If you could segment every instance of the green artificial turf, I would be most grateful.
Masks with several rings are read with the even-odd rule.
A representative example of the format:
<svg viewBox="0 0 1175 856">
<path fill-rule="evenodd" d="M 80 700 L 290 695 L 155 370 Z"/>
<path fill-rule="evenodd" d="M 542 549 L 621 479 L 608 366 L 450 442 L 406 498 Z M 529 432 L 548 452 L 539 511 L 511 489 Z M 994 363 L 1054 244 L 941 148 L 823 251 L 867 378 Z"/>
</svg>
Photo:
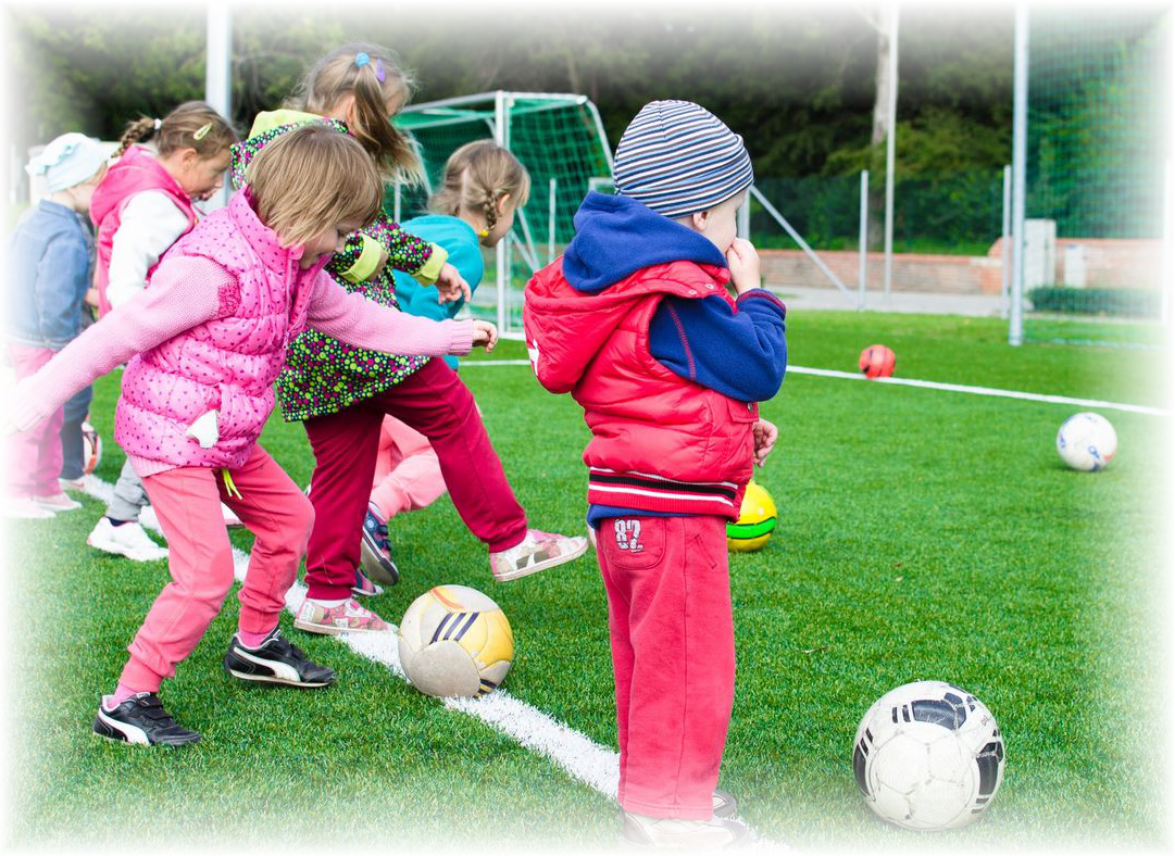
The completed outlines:
<svg viewBox="0 0 1175 856">
<path fill-rule="evenodd" d="M 1157 782 L 1166 760 L 1155 640 L 1162 636 L 1160 538 L 1168 419 L 1106 411 L 1120 435 L 1119 457 L 1101 474 L 1065 470 L 1052 448 L 1056 429 L 1076 408 L 796 374 L 762 413 L 780 427 L 779 445 L 758 477 L 780 508 L 779 527 L 763 552 L 730 557 L 738 652 L 737 694 L 722 779 L 759 835 L 795 846 L 910 847 L 1059 843 L 1153 846 L 1166 833 Z M 103 507 L 89 498 L 84 511 L 11 527 L 9 566 L 16 572 L 8 642 L 18 674 L 12 759 L 14 845 L 109 841 L 131 834 L 143 842 L 333 845 L 608 844 L 616 832 L 615 804 L 481 722 L 446 708 L 331 639 L 286 630 L 312 657 L 340 672 L 335 688 L 302 692 L 241 685 L 219 667 L 238 609 L 233 594 L 196 652 L 164 688 L 164 702 L 182 723 L 203 733 L 202 743 L 183 751 L 145 750 L 104 742 L 88 731 L 99 694 L 113 687 L 137 624 L 167 577 L 164 564 L 138 564 L 94 553 L 83 542 Z M 605 600 L 592 553 L 569 566 L 506 585 L 492 584 L 485 555 L 444 497 L 431 508 L 396 520 L 391 531 L 403 582 L 369 603 L 392 622 L 429 586 L 454 582 L 484 589 L 505 609 L 515 632 L 518 656 L 505 689 L 610 748 L 615 746 Z M 987 815 L 964 831 L 931 836 L 906 833 L 876 821 L 856 792 L 850 747 L 859 719 L 875 699 L 899 684 L 918 679 L 948 679 L 980 697 L 994 712 L 1008 744 L 1004 784 Z M 999 321 L 950 317 L 806 312 L 788 317 L 792 364 L 853 371 L 860 349 L 879 341 L 896 349 L 899 376 L 1161 406 L 1156 352 L 1041 346 L 1009 349 Z M 586 476 L 580 457 L 587 433 L 575 402 L 543 392 L 527 367 L 478 367 L 462 369 L 514 486 L 534 525 L 547 530 L 582 532 Z M 261 441 L 301 484 L 308 482 L 313 462 L 301 428 L 274 417 Z M 114 482 L 123 458 L 111 441 L 117 375 L 98 383 L 91 419 L 108 442 L 98 476 Z M 489 359 L 524 357 L 522 344 L 506 342 Z"/>
</svg>

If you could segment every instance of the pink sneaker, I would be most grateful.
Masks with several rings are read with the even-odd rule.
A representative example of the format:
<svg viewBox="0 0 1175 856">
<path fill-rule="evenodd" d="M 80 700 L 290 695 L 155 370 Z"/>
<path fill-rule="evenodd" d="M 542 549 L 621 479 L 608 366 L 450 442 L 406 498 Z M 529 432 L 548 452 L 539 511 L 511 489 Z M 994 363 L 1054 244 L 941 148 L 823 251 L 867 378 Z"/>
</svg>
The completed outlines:
<svg viewBox="0 0 1175 856">
<path fill-rule="evenodd" d="M 522 542 L 508 550 L 490 553 L 491 570 L 496 581 L 506 582 L 572 561 L 585 553 L 588 548 L 587 538 L 566 536 L 530 529 Z"/>
<path fill-rule="evenodd" d="M 335 605 L 329 605 L 306 598 L 298 610 L 294 622 L 296 628 L 312 633 L 333 635 L 354 632 L 390 632 L 389 625 L 372 612 L 361 606 L 352 598 Z"/>
<path fill-rule="evenodd" d="M 41 506 L 30 497 L 5 497 L 0 500 L 0 516 L 10 519 L 51 519 L 56 516 L 54 512 Z"/>
<path fill-rule="evenodd" d="M 35 496 L 33 499 L 35 503 L 42 508 L 56 513 L 80 509 L 84 506 L 77 502 L 60 490 L 55 494 Z"/>
</svg>

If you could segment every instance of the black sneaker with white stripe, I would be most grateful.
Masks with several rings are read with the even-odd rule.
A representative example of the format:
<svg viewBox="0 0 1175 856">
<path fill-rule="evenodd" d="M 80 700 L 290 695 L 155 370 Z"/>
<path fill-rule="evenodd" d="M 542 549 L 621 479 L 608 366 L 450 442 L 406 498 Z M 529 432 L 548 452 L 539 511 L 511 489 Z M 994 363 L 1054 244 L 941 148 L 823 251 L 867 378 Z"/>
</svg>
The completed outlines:
<svg viewBox="0 0 1175 856">
<path fill-rule="evenodd" d="M 153 693 L 141 692 L 111 709 L 107 709 L 101 702 L 93 726 L 94 732 L 103 737 L 117 741 L 140 745 L 160 745 L 178 747 L 199 741 L 200 735 L 196 732 L 179 726 L 163 707 L 158 697 Z"/>
<path fill-rule="evenodd" d="M 225 668 L 231 675 L 244 680 L 287 685 L 304 688 L 326 687 L 336 679 L 333 669 L 312 663 L 298 647 L 292 644 L 282 636 L 279 629 L 275 628 L 257 648 L 250 648 L 243 645 L 235 633 L 223 662 Z"/>
</svg>

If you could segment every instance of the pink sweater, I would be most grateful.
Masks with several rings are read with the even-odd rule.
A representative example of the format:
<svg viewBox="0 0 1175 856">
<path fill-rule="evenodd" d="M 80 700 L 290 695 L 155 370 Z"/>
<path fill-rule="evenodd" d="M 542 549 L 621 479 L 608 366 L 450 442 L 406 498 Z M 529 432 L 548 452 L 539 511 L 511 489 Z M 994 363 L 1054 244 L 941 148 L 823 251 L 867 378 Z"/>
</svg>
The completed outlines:
<svg viewBox="0 0 1175 856">
<path fill-rule="evenodd" d="M 61 407 L 74 393 L 133 357 L 192 328 L 231 312 L 238 302 L 236 280 L 213 260 L 195 256 L 182 256 L 162 262 L 152 279 L 149 288 L 108 314 L 57 354 L 47 365 L 15 387 L 9 418 L 19 431 L 28 431 Z M 431 356 L 468 354 L 472 350 L 473 330 L 472 321 L 432 321 L 384 307 L 358 293 L 347 293 L 322 271 L 314 278 L 306 324 L 336 339 L 370 349 Z M 173 468 L 172 464 L 132 457 L 132 465 L 141 477 Z"/>
</svg>

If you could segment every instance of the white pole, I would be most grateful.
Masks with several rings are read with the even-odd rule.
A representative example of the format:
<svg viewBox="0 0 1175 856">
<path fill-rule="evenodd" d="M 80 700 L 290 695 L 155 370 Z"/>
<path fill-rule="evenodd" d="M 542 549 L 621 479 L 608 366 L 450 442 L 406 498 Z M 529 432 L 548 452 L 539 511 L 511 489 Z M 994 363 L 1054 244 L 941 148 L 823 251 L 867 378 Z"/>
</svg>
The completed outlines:
<svg viewBox="0 0 1175 856">
<path fill-rule="evenodd" d="M 401 206 L 402 202 L 401 195 L 401 185 L 399 181 L 395 181 L 393 188 L 394 207 L 393 214 L 393 219 L 397 224 L 401 222 Z"/>
<path fill-rule="evenodd" d="M 747 198 L 743 205 L 738 208 L 736 223 L 738 236 L 746 240 L 750 240 L 750 204 L 751 196 L 749 192 Z"/>
<path fill-rule="evenodd" d="M 884 263 L 884 290 L 886 302 L 890 300 L 891 288 L 893 227 L 894 183 L 896 132 L 896 115 L 898 84 L 898 45 L 899 7 L 895 1 L 891 22 L 891 30 L 889 40 L 890 87 L 889 100 L 889 125 L 887 137 L 886 168 L 886 199 Z"/>
<path fill-rule="evenodd" d="M 860 180 L 860 216 L 859 239 L 859 302 L 858 309 L 864 309 L 866 305 L 868 232 L 868 188 L 869 174 L 867 170 L 862 170 Z"/>
<path fill-rule="evenodd" d="M 549 224 L 548 247 L 548 264 L 553 263 L 555 258 L 556 236 L 557 190 L 557 178 L 551 178 L 549 182 Z"/>
<path fill-rule="evenodd" d="M 17 192 L 20 188 L 20 155 L 16 154 L 16 143 L 8 143 L 8 202 L 15 205 Z"/>
<path fill-rule="evenodd" d="M 1015 346 L 1023 344 L 1023 313 L 1026 175 L 1028 64 L 1028 8 L 1023 0 L 1015 8 L 1014 111 L 1013 120 L 1012 257 L 1011 300 L 1009 310 L 1009 344 Z"/>
<path fill-rule="evenodd" d="M 499 241 L 496 250 L 497 308 L 497 324 L 499 331 L 505 332 L 507 290 L 509 278 L 509 261 L 508 257 L 510 238 L 509 233 L 504 240 Z M 495 115 L 494 134 L 495 142 L 503 148 L 507 148 L 507 133 L 506 128 L 507 116 L 505 92 L 500 90 L 495 93 Z"/>
<path fill-rule="evenodd" d="M 1006 165 L 1003 169 L 1002 226 L 1001 237 L 1001 317 L 1007 319 L 1009 312 L 1009 292 L 1012 266 L 1011 251 L 1011 205 L 1012 183 L 1012 169 L 1010 165 Z"/>
<path fill-rule="evenodd" d="M 205 101 L 225 118 L 231 120 L 232 115 L 231 88 L 232 27 L 230 5 L 226 2 L 213 2 L 208 6 L 206 34 L 206 66 Z M 223 207 L 228 201 L 230 189 L 227 180 L 221 191 L 203 206 L 208 210 Z"/>
<path fill-rule="evenodd" d="M 1172 280 L 1175 267 L 1175 246 L 1175 222 L 1175 214 L 1172 210 L 1175 206 L 1172 170 L 1172 163 L 1169 159 L 1164 166 L 1163 199 L 1163 240 L 1162 271 L 1160 283 L 1160 322 L 1165 325 L 1169 323 L 1169 313 L 1170 295 L 1173 285 Z"/>
</svg>

